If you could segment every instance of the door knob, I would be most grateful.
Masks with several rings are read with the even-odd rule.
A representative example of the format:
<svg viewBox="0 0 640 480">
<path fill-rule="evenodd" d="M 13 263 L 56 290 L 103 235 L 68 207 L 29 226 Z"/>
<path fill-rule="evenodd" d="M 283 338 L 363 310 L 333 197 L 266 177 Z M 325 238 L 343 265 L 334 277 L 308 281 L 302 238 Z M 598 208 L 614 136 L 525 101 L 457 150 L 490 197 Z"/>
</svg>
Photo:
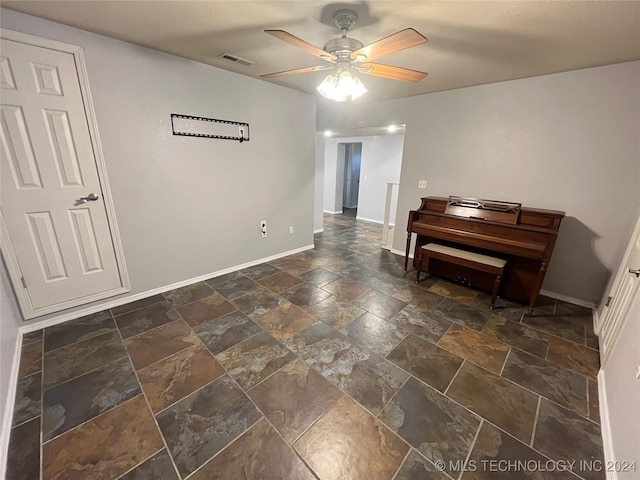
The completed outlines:
<svg viewBox="0 0 640 480">
<path fill-rule="evenodd" d="M 99 196 L 95 193 L 91 193 L 85 197 L 81 197 L 79 200 L 80 203 L 85 203 L 89 201 L 95 201 L 99 199 Z"/>
<path fill-rule="evenodd" d="M 640 269 L 629 269 L 628 272 L 632 274 L 636 275 L 636 277 L 640 277 Z"/>
</svg>

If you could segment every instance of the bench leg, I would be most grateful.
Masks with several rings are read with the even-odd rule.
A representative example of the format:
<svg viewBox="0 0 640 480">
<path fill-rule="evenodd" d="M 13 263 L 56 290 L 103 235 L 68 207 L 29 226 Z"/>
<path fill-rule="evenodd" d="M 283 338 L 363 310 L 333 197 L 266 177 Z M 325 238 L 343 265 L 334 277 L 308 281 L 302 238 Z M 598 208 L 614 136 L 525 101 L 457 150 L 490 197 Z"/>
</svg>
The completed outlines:
<svg viewBox="0 0 640 480">
<path fill-rule="evenodd" d="M 427 255 L 426 258 L 426 265 L 423 266 L 425 259 L 423 255 L 420 255 L 419 258 L 418 265 L 418 269 L 416 279 L 416 283 L 419 283 L 420 279 L 420 274 L 423 269 L 426 273 L 426 277 L 427 279 L 430 275 L 430 263 L 431 257 Z"/>
<path fill-rule="evenodd" d="M 494 282 L 491 300 L 490 309 L 494 309 L 495 307 L 495 302 L 497 298 L 498 295 L 501 282 L 501 276 L 500 274 L 496 276 L 496 278 Z"/>
</svg>

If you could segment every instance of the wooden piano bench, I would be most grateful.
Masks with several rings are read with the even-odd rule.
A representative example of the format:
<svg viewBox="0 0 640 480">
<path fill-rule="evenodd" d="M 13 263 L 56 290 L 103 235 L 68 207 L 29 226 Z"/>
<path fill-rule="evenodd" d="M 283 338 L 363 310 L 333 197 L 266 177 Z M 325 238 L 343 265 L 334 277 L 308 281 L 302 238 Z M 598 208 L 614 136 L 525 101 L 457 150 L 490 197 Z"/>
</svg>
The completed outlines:
<svg viewBox="0 0 640 480">
<path fill-rule="evenodd" d="M 488 273 L 496 276 L 493 287 L 490 308 L 493 309 L 498 295 L 501 281 L 503 276 L 506 260 L 434 243 L 429 243 L 419 248 L 419 253 L 416 283 L 418 283 L 421 271 L 425 270 L 427 277 L 430 275 L 429 266 L 432 258 Z"/>
</svg>

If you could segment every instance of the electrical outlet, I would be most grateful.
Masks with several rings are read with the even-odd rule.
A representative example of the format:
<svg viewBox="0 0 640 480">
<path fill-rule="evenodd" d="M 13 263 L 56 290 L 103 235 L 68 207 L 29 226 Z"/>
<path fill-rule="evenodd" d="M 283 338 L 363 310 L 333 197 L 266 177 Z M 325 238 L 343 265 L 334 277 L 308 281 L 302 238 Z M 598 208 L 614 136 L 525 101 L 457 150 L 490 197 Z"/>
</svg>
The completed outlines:
<svg viewBox="0 0 640 480">
<path fill-rule="evenodd" d="M 422 189 L 426 189 L 427 185 L 427 181 L 425 180 L 419 180 L 418 184 L 418 188 Z"/>
<path fill-rule="evenodd" d="M 267 227 L 266 220 L 262 220 L 260 225 L 260 229 L 262 237 L 262 238 L 266 238 L 267 236 Z"/>
<path fill-rule="evenodd" d="M 294 226 L 289 226 L 289 233 L 290 235 L 294 234 Z"/>
</svg>

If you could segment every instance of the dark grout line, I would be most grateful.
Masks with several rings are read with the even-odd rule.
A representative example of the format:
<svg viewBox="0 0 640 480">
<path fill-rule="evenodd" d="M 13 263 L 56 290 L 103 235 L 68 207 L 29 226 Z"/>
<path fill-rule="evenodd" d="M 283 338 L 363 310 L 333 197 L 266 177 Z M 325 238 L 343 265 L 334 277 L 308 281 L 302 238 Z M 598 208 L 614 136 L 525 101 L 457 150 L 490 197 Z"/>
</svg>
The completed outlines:
<svg viewBox="0 0 640 480">
<path fill-rule="evenodd" d="M 125 349 L 126 353 L 134 374 L 142 395 L 145 401 L 148 411 L 152 418 L 158 433 L 166 450 L 172 465 L 173 465 L 177 478 L 180 479 L 181 477 L 165 438 L 163 433 L 159 426 L 155 415 L 145 392 L 140 381 L 140 379 L 131 359 L 129 352 Z M 139 464 L 132 468 L 136 468 L 149 458 L 151 458 L 153 455 L 137 463 Z M 122 337 L 121 332 L 119 332 L 122 343 L 124 341 Z M 158 453 L 156 452 L 154 455 Z"/>
</svg>

